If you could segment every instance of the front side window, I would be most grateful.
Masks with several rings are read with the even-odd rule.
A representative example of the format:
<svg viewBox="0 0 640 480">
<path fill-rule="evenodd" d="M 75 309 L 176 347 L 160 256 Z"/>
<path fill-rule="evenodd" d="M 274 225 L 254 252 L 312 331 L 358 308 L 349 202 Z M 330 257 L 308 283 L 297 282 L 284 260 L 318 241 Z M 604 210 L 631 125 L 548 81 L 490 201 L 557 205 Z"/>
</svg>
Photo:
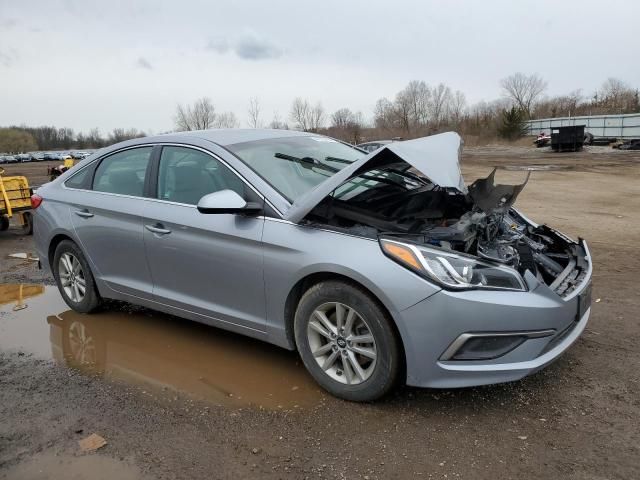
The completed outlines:
<svg viewBox="0 0 640 480">
<path fill-rule="evenodd" d="M 163 147 L 160 161 L 158 181 L 158 199 L 187 204 L 196 205 L 201 198 L 210 193 L 228 189 L 236 191 L 241 197 L 246 198 L 245 191 L 245 184 L 237 175 L 214 157 L 198 150 L 182 147 Z"/>
<path fill-rule="evenodd" d="M 93 181 L 93 190 L 124 195 L 139 196 L 143 196 L 145 179 L 147 169 L 152 149 L 152 147 L 142 147 L 127 150 L 113 154 L 102 160 L 96 169 Z"/>
<path fill-rule="evenodd" d="M 251 141 L 226 146 L 231 151 L 288 200 L 292 203 L 298 198 L 309 191 L 346 166 L 365 155 L 362 151 L 346 145 L 330 138 L 317 136 L 297 136 Z M 319 166 L 313 164 L 314 160 L 323 164 Z"/>
</svg>

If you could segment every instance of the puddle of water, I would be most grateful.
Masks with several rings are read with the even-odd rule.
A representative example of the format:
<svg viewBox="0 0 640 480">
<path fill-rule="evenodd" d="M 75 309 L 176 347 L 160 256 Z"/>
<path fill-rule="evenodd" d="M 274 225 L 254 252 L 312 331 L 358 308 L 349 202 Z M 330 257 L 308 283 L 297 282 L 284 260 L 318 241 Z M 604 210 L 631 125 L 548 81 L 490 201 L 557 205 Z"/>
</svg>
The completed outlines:
<svg viewBox="0 0 640 480">
<path fill-rule="evenodd" d="M 29 352 L 40 358 L 52 359 L 59 363 L 86 373 L 135 384 L 161 393 L 165 391 L 179 392 L 218 404 L 234 406 L 250 404 L 270 409 L 312 405 L 319 402 L 322 395 L 295 354 L 265 343 L 218 329 L 148 310 L 135 312 L 107 311 L 86 315 L 71 311 L 63 301 L 56 287 L 45 287 L 34 285 L 0 285 L 0 292 L 6 292 L 0 299 L 0 349 Z M 16 304 L 28 306 L 15 311 Z"/>
<path fill-rule="evenodd" d="M 138 468 L 126 462 L 119 461 L 102 455 L 85 455 L 81 456 L 65 455 L 57 455 L 50 453 L 43 453 L 35 456 L 26 461 L 19 464 L 5 472 L 7 478 L 14 480 L 56 480 L 64 478 L 82 480 L 134 480 L 146 478 Z"/>
</svg>

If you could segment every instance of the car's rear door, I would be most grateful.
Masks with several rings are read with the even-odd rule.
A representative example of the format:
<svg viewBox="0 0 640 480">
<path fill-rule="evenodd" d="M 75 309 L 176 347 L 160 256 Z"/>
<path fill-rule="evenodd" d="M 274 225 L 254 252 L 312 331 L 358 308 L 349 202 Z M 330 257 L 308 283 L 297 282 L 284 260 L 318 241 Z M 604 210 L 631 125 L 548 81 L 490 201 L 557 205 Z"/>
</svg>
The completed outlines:
<svg viewBox="0 0 640 480">
<path fill-rule="evenodd" d="M 152 146 L 143 146 L 120 151 L 101 158 L 94 167 L 88 167 L 69 179 L 65 184 L 65 188 L 74 188 L 74 180 L 80 187 L 76 194 L 70 195 L 70 215 L 73 226 L 82 248 L 92 264 L 95 275 L 99 277 L 115 290 L 127 294 L 150 299 L 152 295 L 152 286 L 151 275 L 146 261 L 143 234 L 143 215 L 146 199 L 144 198 L 145 186 L 151 166 Z M 75 177 L 83 174 L 91 177 L 79 180 Z"/>
<path fill-rule="evenodd" d="M 144 223 L 144 234 L 147 256 L 153 279 L 153 292 L 155 301 L 200 315 L 199 319 L 206 323 L 222 325 L 234 329 L 233 325 L 262 332 L 265 327 L 265 305 L 263 275 L 262 235 L 264 218 L 233 214 L 201 214 L 195 206 L 205 194 L 227 189 L 234 190 L 247 200 L 264 201 L 237 174 L 218 158 L 203 150 L 189 147 L 168 145 L 162 147 L 157 168 L 157 198 L 146 212 Z"/>
</svg>

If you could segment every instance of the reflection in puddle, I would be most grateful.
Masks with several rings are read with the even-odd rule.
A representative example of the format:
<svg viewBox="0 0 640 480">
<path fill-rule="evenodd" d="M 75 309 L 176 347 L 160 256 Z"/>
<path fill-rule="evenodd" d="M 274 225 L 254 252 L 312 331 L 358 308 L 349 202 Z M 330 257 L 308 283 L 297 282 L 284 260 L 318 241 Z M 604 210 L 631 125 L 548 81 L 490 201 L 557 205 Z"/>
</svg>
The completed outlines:
<svg viewBox="0 0 640 480">
<path fill-rule="evenodd" d="M 27 308 L 28 305 L 25 303 L 25 299 L 39 295 L 44 292 L 45 287 L 41 285 L 21 284 L 0 284 L 0 305 L 9 304 L 13 303 L 13 310 L 15 311 Z"/>
<path fill-rule="evenodd" d="M 50 358 L 80 371 L 137 384 L 152 389 L 182 392 L 194 397 L 225 405 L 251 404 L 271 408 L 302 406 L 318 402 L 322 395 L 294 353 L 245 337 L 148 310 L 138 312 L 106 311 L 90 315 L 79 314 L 68 309 L 55 287 L 46 287 L 42 295 L 29 299 L 29 308 L 14 312 L 10 305 L 0 306 L 0 349 L 20 349 L 44 358 Z M 19 287 L 5 285 L 9 290 Z"/>
</svg>

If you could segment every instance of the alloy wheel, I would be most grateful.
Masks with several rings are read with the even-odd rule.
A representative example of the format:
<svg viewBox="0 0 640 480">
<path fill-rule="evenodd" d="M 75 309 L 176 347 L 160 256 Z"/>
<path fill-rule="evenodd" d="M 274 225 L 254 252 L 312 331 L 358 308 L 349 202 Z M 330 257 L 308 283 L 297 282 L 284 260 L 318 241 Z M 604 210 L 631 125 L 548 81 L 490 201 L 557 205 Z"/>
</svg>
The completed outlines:
<svg viewBox="0 0 640 480">
<path fill-rule="evenodd" d="M 80 261 L 71 253 L 66 252 L 60 256 L 59 265 L 59 275 L 62 288 L 69 299 L 75 303 L 80 303 L 84 299 L 86 291 L 86 279 Z"/>
<path fill-rule="evenodd" d="M 365 320 L 356 310 L 349 306 L 338 302 L 331 302 L 319 306 L 313 312 L 307 326 L 307 336 L 311 352 L 318 364 L 327 375 L 338 382 L 349 385 L 357 385 L 367 380 L 372 374 L 375 368 L 377 356 L 377 350 L 375 340 L 371 330 Z"/>
</svg>

